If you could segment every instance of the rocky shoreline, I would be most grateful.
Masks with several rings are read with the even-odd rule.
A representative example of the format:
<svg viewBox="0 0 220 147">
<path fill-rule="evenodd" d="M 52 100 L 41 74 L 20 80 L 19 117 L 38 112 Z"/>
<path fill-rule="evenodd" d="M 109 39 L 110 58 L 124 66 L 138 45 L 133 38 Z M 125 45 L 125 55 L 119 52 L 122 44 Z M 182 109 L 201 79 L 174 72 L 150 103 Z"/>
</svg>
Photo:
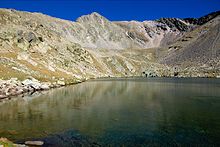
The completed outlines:
<svg viewBox="0 0 220 147">
<path fill-rule="evenodd" d="M 8 80 L 1 80 L 0 78 L 0 101 L 2 100 L 9 99 L 14 96 L 16 96 L 28 93 L 33 93 L 37 91 L 42 91 L 60 87 L 67 85 L 67 83 L 65 83 L 64 79 L 60 79 L 55 82 L 41 82 L 38 80 L 32 77 L 26 79 L 22 81 L 21 81 L 16 78 L 12 78 Z M 69 82 L 68 84 L 70 84 Z"/>
<path fill-rule="evenodd" d="M 8 80 L 4 80 L 0 79 L 0 101 L 9 99 L 12 97 L 24 94 L 37 92 L 38 91 L 43 91 L 48 90 L 53 88 L 57 88 L 68 85 L 75 84 L 82 82 L 83 81 L 68 82 L 68 83 L 63 80 L 65 79 L 60 79 L 53 82 L 42 82 L 32 77 L 30 77 L 26 79 L 22 81 L 21 81 L 16 78 L 12 78 Z M 187 77 L 178 76 L 175 77 L 179 78 L 185 78 Z M 215 77 L 210 77 L 213 78 L 220 78 L 219 76 Z M 150 76 L 153 77 L 159 77 L 157 76 Z M 145 77 L 145 75 L 142 75 L 142 77 Z M 176 76 L 168 76 L 170 77 L 174 77 Z M 204 77 L 205 78 L 211 78 L 209 77 Z M 198 77 L 198 78 L 202 78 L 202 77 Z M 149 79 L 149 76 L 148 77 Z"/>
</svg>

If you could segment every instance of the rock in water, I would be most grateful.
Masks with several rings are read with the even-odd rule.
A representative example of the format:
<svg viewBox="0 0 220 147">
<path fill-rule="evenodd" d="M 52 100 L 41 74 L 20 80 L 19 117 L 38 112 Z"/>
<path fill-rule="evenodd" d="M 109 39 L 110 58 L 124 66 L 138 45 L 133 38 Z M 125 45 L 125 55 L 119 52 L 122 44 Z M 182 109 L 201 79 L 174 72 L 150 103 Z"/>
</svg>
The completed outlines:
<svg viewBox="0 0 220 147">
<path fill-rule="evenodd" d="M 45 143 L 42 141 L 25 141 L 25 145 L 36 146 L 41 146 Z"/>
</svg>

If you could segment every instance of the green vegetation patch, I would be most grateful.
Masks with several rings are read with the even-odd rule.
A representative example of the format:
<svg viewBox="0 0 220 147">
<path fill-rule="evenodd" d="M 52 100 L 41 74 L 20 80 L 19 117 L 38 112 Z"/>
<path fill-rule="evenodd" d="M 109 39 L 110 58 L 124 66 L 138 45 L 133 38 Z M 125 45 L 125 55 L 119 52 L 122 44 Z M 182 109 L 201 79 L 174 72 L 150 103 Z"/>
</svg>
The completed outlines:
<svg viewBox="0 0 220 147">
<path fill-rule="evenodd" d="M 5 138 L 0 138 L 0 147 L 3 147 L 1 146 L 6 147 L 14 147 L 15 146 L 12 142 Z"/>
</svg>

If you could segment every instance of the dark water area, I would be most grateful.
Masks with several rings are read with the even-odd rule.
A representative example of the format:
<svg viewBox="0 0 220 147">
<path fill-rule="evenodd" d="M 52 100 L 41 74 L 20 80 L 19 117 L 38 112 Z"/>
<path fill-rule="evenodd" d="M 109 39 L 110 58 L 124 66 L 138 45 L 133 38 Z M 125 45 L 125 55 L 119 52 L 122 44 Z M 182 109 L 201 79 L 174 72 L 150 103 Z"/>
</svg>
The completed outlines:
<svg viewBox="0 0 220 147">
<path fill-rule="evenodd" d="M 22 143 L 26 140 L 42 140 L 45 142 L 44 146 L 220 146 L 220 79 L 186 78 L 129 78 L 127 79 L 105 79 L 93 80 L 63 88 L 50 90 L 39 95 L 35 95 L 17 98 L 0 105 L 0 136 L 5 137 L 17 143 Z"/>
</svg>

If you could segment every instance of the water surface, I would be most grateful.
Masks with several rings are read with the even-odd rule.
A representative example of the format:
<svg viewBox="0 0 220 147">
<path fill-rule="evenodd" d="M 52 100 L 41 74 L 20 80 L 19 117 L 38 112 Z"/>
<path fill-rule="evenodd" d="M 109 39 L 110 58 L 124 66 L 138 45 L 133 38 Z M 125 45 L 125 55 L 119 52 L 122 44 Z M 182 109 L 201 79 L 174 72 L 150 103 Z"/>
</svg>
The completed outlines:
<svg viewBox="0 0 220 147">
<path fill-rule="evenodd" d="M 37 96 L 20 97 L 0 105 L 0 136 L 8 138 L 16 142 L 22 142 L 26 140 L 37 139 L 45 141 L 45 146 L 90 146 L 108 145 L 117 146 L 180 146 L 178 145 L 193 146 L 199 145 L 208 146 L 220 146 L 220 80 L 216 79 L 196 79 L 188 78 L 184 79 L 168 78 L 155 78 L 151 79 L 143 78 L 131 78 L 129 79 L 104 79 L 88 81 L 83 83 L 63 88 L 51 90 Z"/>
</svg>

